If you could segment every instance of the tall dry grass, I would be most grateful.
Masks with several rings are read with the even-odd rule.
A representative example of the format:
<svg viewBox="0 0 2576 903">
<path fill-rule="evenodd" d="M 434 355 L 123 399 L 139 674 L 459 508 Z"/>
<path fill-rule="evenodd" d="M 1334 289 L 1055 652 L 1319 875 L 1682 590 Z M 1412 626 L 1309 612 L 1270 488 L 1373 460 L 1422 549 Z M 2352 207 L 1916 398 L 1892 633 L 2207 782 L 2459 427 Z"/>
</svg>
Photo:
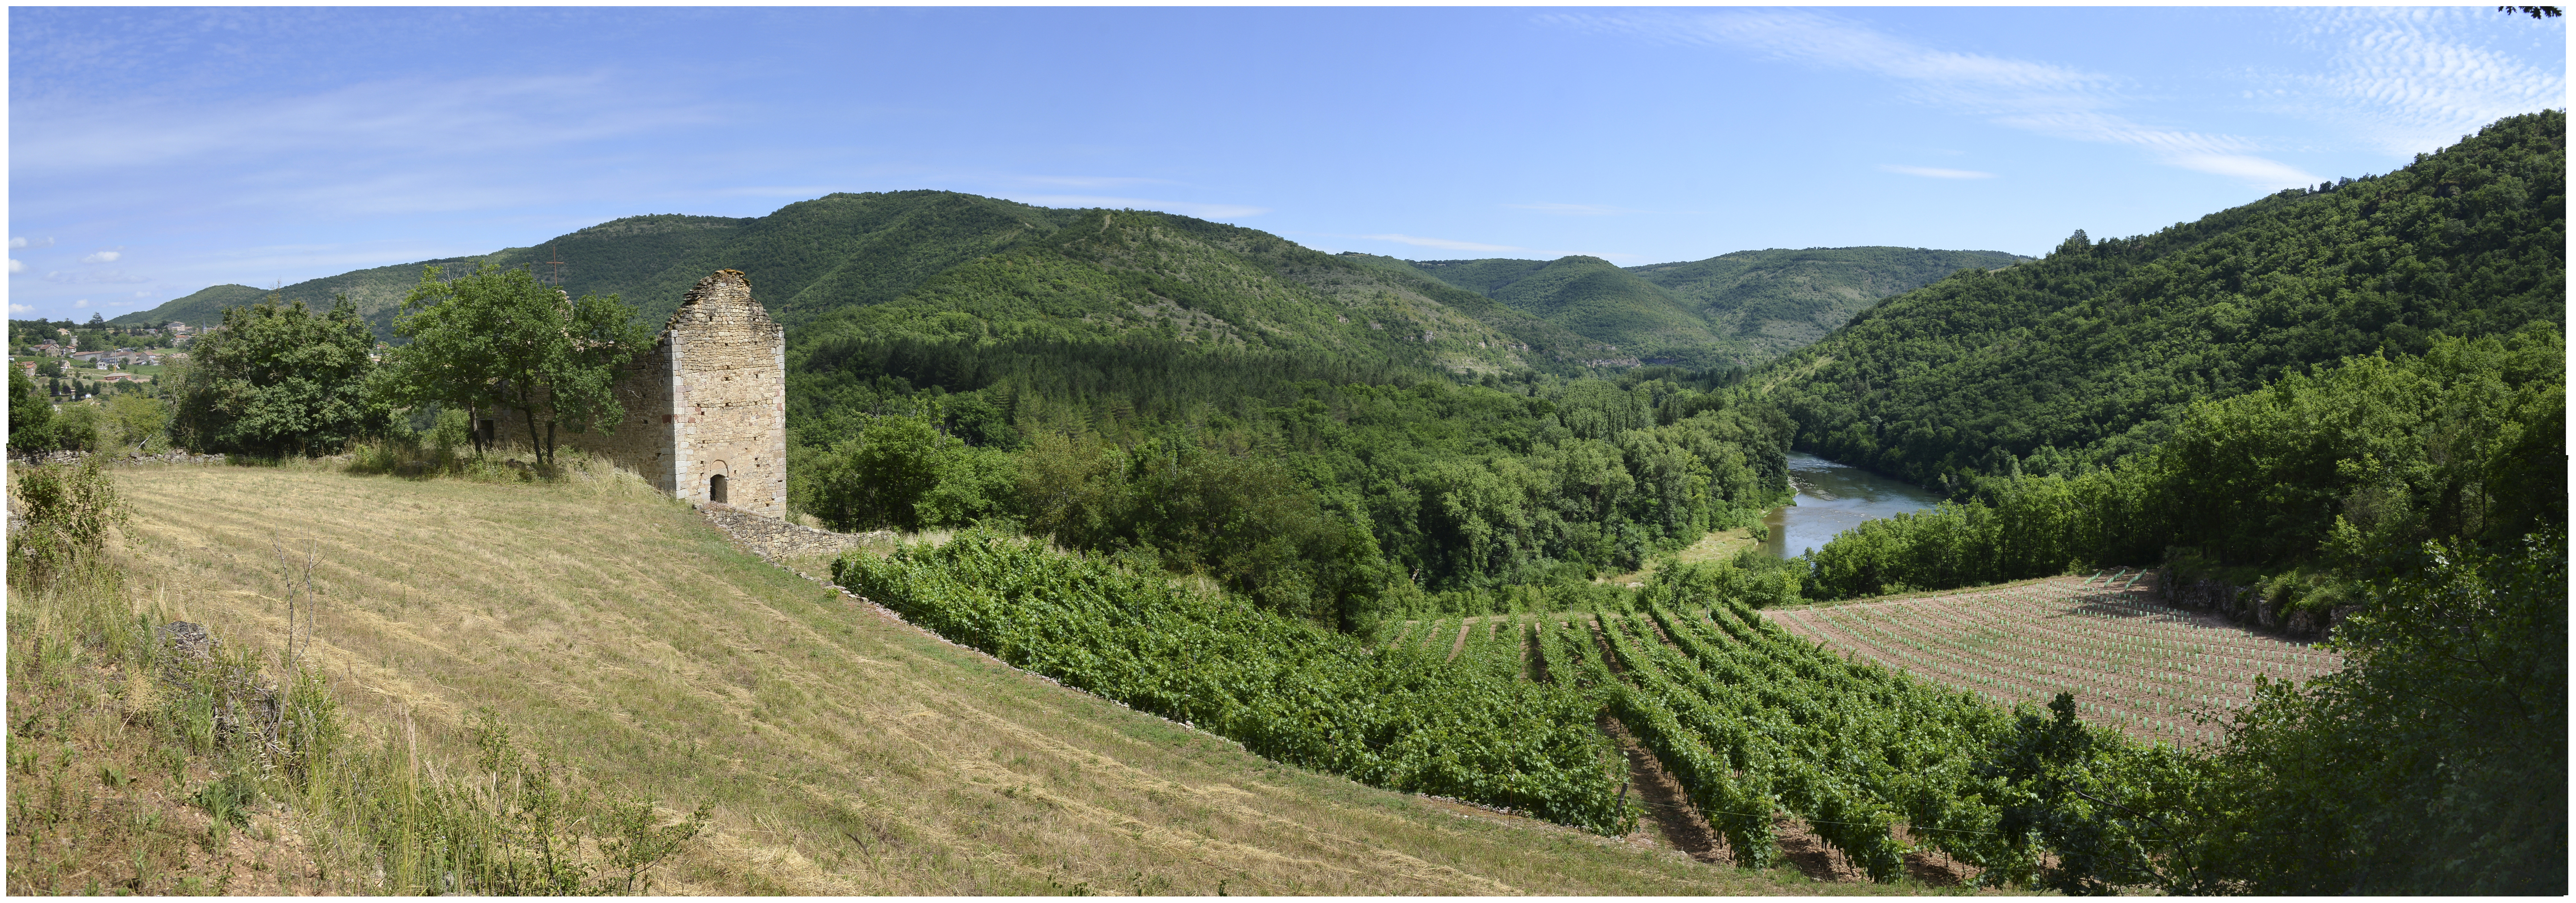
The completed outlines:
<svg viewBox="0 0 2576 903">
<path fill-rule="evenodd" d="M 271 467 L 143 466 L 118 473 L 136 514 L 109 553 L 127 576 L 111 596 L 139 623 L 198 621 L 245 653 L 273 661 L 289 637 L 288 601 L 313 598 L 309 663 L 341 713 L 345 747 L 377 755 L 376 774 L 439 781 L 490 774 L 490 740 L 497 729 L 552 779 L 624 801 L 659 800 L 645 821 L 669 826 L 703 805 L 709 830 L 656 870 L 655 892 L 893 894 L 1032 893 L 1621 894 L 1814 892 L 1794 873 L 1747 873 L 1695 863 L 1679 854 L 1375 789 L 1261 760 L 1229 742 L 1056 686 L 915 630 L 734 549 L 693 511 L 620 472 L 573 467 L 545 482 L 351 475 L 330 464 L 291 463 Z M 348 870 L 382 845 L 344 805 L 307 802 L 259 815 L 281 847 L 262 854 Z M 285 889 L 435 889 L 454 864 L 434 862 L 342 885 L 276 884 Z M 412 798 L 383 780 L 366 799 Z M 19 643 L 19 599 L 11 598 L 12 645 Z M 309 577 L 280 560 L 313 562 Z M 605 853 L 594 829 L 586 854 Z"/>
</svg>

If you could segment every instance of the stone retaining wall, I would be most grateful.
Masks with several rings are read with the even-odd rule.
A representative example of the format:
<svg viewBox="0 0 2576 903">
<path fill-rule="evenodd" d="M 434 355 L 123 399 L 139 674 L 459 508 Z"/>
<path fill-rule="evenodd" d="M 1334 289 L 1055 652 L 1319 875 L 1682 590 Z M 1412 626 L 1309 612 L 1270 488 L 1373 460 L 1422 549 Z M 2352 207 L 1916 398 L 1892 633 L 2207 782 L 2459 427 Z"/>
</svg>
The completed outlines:
<svg viewBox="0 0 2576 903">
<path fill-rule="evenodd" d="M 203 464 L 221 464 L 227 461 L 227 454 L 192 454 L 182 450 L 148 455 L 130 452 L 107 455 L 105 463 L 110 466 L 120 466 L 155 463 Z M 93 452 L 65 450 L 35 455 L 10 455 L 12 462 L 22 465 L 63 464 L 78 463 Z"/>
<path fill-rule="evenodd" d="M 775 564 L 789 558 L 815 556 L 836 556 L 855 546 L 893 542 L 897 536 L 889 530 L 855 534 L 838 533 L 788 523 L 728 505 L 710 503 L 696 506 L 705 517 L 742 547 Z"/>
</svg>

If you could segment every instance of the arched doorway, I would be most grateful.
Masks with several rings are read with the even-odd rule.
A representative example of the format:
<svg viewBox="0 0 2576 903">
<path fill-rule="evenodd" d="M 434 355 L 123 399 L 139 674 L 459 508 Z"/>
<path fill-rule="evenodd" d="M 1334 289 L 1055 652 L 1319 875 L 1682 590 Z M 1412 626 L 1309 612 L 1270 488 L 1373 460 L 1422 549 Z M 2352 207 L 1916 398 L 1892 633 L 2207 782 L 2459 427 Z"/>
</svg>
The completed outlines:
<svg viewBox="0 0 2576 903">
<path fill-rule="evenodd" d="M 709 501 L 717 503 L 724 503 L 728 502 L 727 484 L 728 480 L 725 475 L 719 474 L 710 477 L 709 484 Z"/>
</svg>

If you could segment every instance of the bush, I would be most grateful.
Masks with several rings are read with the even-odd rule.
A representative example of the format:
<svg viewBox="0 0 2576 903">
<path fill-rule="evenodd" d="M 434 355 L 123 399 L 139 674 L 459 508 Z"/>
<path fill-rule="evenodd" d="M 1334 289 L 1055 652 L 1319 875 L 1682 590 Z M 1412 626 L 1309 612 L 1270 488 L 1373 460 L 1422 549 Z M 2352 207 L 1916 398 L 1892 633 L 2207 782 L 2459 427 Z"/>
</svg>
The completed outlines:
<svg viewBox="0 0 2576 903">
<path fill-rule="evenodd" d="M 128 512 L 97 456 L 91 455 L 74 465 L 49 464 L 26 469 L 19 478 L 16 495 L 25 512 L 26 528 L 9 536 L 10 569 L 14 585 L 24 578 L 39 584 L 82 562 L 96 557 L 103 547 L 108 531 L 124 523 Z"/>
</svg>

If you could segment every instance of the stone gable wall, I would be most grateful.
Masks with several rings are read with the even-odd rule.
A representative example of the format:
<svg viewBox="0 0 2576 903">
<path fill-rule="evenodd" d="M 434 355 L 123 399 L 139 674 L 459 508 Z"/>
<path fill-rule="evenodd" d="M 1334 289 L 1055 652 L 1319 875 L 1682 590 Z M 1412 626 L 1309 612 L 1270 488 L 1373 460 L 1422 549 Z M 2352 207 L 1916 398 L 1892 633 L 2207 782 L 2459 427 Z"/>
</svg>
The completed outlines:
<svg viewBox="0 0 2576 903">
<path fill-rule="evenodd" d="M 774 519 L 785 517 L 784 331 L 751 297 L 747 279 L 738 271 L 722 270 L 700 282 L 672 317 L 668 347 L 674 360 L 673 391 L 680 497 L 709 503 L 711 477 L 727 477 L 727 505 Z"/>
<path fill-rule="evenodd" d="M 658 489 L 699 504 L 710 502 L 711 477 L 727 477 L 727 505 L 772 519 L 785 517 L 784 331 L 751 296 L 747 278 L 739 271 L 721 270 L 697 283 L 660 333 L 653 349 L 625 366 L 613 390 L 626 415 L 613 431 L 580 433 L 557 430 L 557 443 L 599 454 L 643 476 Z M 525 414 L 505 410 L 493 418 L 495 438 L 504 443 L 528 444 Z"/>
</svg>

